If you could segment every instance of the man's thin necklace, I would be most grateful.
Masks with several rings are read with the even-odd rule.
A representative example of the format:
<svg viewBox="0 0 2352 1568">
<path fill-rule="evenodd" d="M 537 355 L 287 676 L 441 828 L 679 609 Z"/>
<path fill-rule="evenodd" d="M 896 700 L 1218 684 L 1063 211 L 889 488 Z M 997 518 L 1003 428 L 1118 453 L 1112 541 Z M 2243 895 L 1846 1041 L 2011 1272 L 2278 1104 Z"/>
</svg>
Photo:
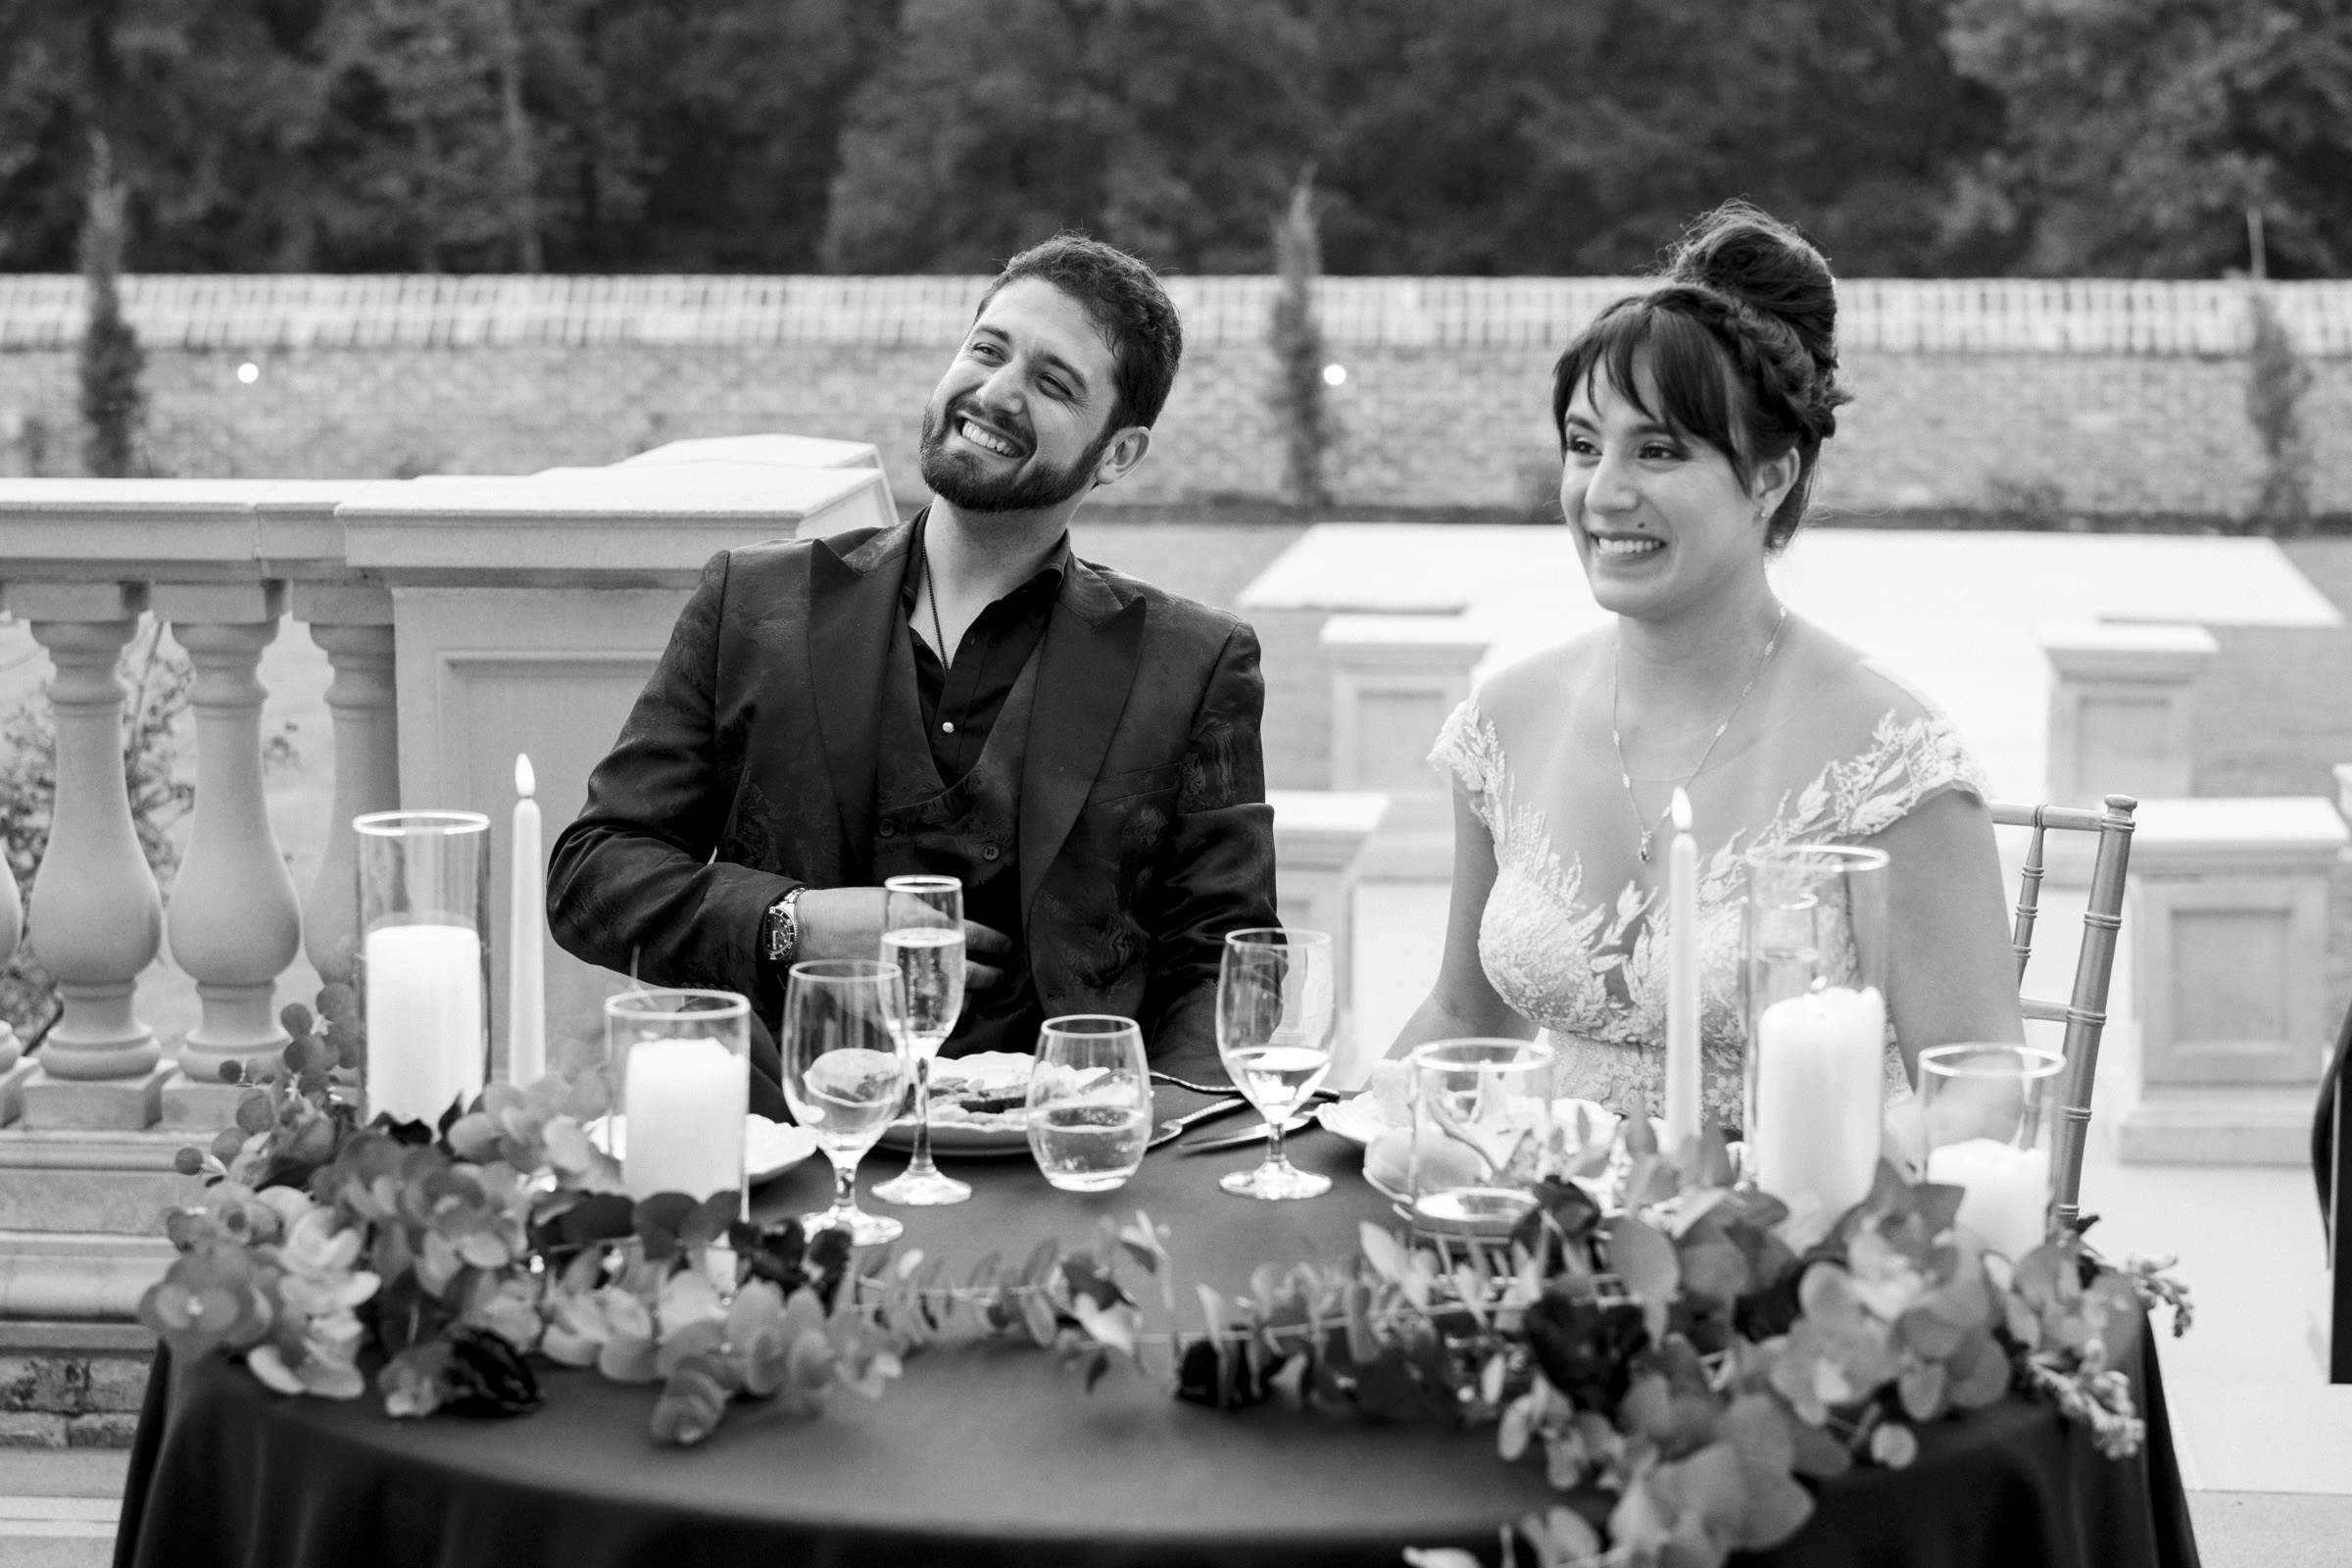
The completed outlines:
<svg viewBox="0 0 2352 1568">
<path fill-rule="evenodd" d="M 1639 804 L 1625 757 L 1618 720 L 1620 682 L 1621 646 L 1612 642 L 1612 680 L 1611 736 L 1621 773 L 1621 782 L 1639 830 L 1638 859 L 1648 864 L 1655 836 L 1671 807 L 1671 799 L 1654 820 L 1645 815 Z M 1694 767 L 1677 788 L 1687 790 L 1704 768 L 1715 748 L 1740 710 L 1774 654 L 1786 621 L 1787 610 L 1784 604 L 1758 663 L 1729 712 L 1714 731 Z"/>
<path fill-rule="evenodd" d="M 949 668 L 952 662 L 946 647 L 937 602 L 935 579 L 929 565 L 927 540 L 923 548 L 921 564 L 922 587 L 930 602 L 931 616 L 934 625 L 935 645 L 943 672 Z"/>
</svg>

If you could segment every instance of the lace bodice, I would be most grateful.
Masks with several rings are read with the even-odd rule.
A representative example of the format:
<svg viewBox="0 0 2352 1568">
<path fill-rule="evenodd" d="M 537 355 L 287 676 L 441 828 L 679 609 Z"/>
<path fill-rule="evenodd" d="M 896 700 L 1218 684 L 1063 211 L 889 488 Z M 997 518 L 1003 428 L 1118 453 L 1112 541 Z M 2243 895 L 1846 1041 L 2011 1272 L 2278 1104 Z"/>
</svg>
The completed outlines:
<svg viewBox="0 0 2352 1568">
<path fill-rule="evenodd" d="M 1653 1113 L 1662 1109 L 1667 966 L 1664 898 L 1630 883 L 1613 896 L 1588 889 L 1576 846 L 1558 844 L 1542 808 L 1520 797 L 1503 743 L 1473 698 L 1458 707 L 1442 731 L 1430 760 L 1457 781 L 1492 838 L 1497 872 L 1481 920 L 1478 949 L 1486 975 L 1502 1001 L 1544 1030 L 1562 1054 L 1564 1092 L 1617 1106 L 1642 1095 Z M 1907 716 L 1889 709 L 1860 753 L 1828 762 L 1808 786 L 1788 792 L 1768 821 L 1700 857 L 1698 881 L 1703 1115 L 1721 1126 L 1742 1124 L 1741 1080 L 1745 1033 L 1740 985 L 1745 853 L 1764 846 L 1859 841 L 1884 831 L 1930 798 L 1952 789 L 1984 796 L 1982 772 L 1946 720 L 1931 712 Z M 1889 1039 L 1888 1087 L 1908 1093 L 1900 1057 Z"/>
</svg>

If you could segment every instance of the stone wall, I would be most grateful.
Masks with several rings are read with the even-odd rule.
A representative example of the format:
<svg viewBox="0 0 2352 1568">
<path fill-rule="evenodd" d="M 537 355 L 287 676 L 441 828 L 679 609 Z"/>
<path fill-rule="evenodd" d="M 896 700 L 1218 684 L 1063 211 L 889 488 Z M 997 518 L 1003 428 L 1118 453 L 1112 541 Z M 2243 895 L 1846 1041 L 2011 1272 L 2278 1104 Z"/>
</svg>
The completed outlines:
<svg viewBox="0 0 2352 1568">
<path fill-rule="evenodd" d="M 920 496 L 912 452 L 917 415 L 984 283 L 974 278 L 177 278 L 130 279 L 127 308 L 147 349 L 151 458 L 157 470 L 186 475 L 366 476 L 605 463 L 670 438 L 779 429 L 876 442 L 900 497 Z M 2261 453 L 2246 419 L 2243 285 L 1856 280 L 1843 284 L 1845 364 L 1857 396 L 1826 457 L 1818 500 L 1861 512 L 1944 508 L 2210 514 L 2241 511 L 2260 484 Z M 1348 373 L 1328 395 L 1337 432 L 1328 477 L 1342 507 L 1535 509 L 1553 489 L 1557 460 L 1548 421 L 1548 368 L 1561 343 L 1629 283 L 1608 279 L 1327 279 L 1320 302 L 1330 359 Z M 1189 348 L 1153 459 L 1104 502 L 1159 504 L 1278 499 L 1282 441 L 1266 400 L 1275 368 L 1263 338 L 1271 279 L 1173 279 Z M 0 276 L 0 472 L 74 472 L 78 461 L 71 344 L 79 328 L 77 279 Z M 2352 283 L 2278 284 L 2279 313 L 2316 375 L 2306 412 L 2320 511 L 2352 511 Z"/>
</svg>

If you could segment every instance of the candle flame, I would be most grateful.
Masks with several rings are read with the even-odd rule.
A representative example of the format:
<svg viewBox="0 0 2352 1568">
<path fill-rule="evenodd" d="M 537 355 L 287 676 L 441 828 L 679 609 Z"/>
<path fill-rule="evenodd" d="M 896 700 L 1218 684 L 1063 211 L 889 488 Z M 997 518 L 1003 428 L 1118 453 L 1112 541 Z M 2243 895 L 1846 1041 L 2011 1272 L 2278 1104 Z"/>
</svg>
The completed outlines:
<svg viewBox="0 0 2352 1568">
<path fill-rule="evenodd" d="M 527 754 L 517 754 L 514 769 L 514 785 L 517 796 L 526 799 L 533 797 L 535 790 L 535 774 Z"/>
<path fill-rule="evenodd" d="M 1687 793 L 1678 787 L 1672 797 L 1671 813 L 1675 831 L 1678 835 L 1690 834 L 1692 825 L 1692 812 Z"/>
</svg>

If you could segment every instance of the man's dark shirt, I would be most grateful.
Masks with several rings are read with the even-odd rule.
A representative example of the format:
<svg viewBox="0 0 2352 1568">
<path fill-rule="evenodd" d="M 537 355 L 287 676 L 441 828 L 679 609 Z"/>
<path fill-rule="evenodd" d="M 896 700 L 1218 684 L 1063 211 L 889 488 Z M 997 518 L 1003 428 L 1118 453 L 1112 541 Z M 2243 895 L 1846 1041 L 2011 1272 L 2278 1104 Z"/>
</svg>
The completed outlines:
<svg viewBox="0 0 2352 1568">
<path fill-rule="evenodd" d="M 919 705 L 932 757 L 944 783 L 955 784 L 978 761 L 989 733 L 1022 668 L 1044 635 L 1070 559 L 1069 541 L 1066 532 L 1038 572 L 1018 588 L 985 608 L 964 634 L 951 665 L 944 667 L 929 642 L 933 605 L 924 584 L 926 516 L 917 518 L 899 599 L 911 630 Z"/>
</svg>

